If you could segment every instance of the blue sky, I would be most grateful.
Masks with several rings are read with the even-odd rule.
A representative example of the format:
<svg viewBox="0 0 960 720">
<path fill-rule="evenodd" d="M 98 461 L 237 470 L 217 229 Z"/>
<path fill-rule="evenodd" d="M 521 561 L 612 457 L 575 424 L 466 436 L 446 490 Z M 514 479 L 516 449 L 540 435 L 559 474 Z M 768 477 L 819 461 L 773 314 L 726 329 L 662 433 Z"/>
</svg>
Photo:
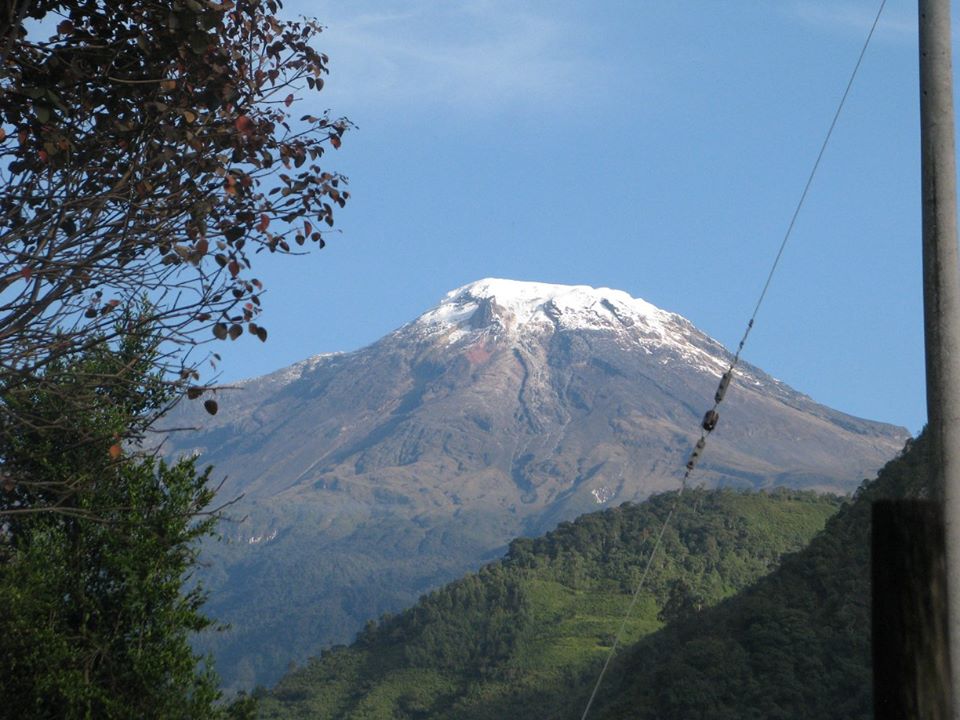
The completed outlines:
<svg viewBox="0 0 960 720">
<path fill-rule="evenodd" d="M 729 347 L 737 345 L 879 3 L 874 0 L 632 0 L 628 1 L 358 0 L 348 3 L 287 1 L 286 14 L 312 14 L 327 26 L 319 47 L 332 58 L 325 91 L 300 103 L 304 113 L 328 108 L 358 125 L 327 158 L 328 166 L 349 175 L 352 196 L 324 250 L 305 257 L 271 260 L 258 270 L 268 289 L 263 323 L 271 333 L 266 346 L 245 337 L 224 353 L 223 381 L 262 374 L 320 352 L 358 349 L 412 319 L 460 285 L 488 276 L 618 288 L 682 315 Z M 915 2 L 890 0 L 744 354 L 746 359 L 819 401 L 855 415 L 901 424 L 916 432 L 924 422 Z"/>
</svg>

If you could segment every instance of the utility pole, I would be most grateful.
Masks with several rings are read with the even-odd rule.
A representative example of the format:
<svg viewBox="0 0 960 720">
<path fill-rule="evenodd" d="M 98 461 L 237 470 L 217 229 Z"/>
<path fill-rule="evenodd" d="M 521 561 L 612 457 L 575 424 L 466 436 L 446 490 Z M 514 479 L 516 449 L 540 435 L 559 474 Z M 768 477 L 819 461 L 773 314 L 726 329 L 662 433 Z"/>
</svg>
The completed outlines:
<svg viewBox="0 0 960 720">
<path fill-rule="evenodd" d="M 948 606 L 948 636 L 951 657 L 951 688 L 960 690 L 960 268 L 958 264 L 955 151 L 951 43 L 950 0 L 919 0 L 920 91 L 924 314 L 928 425 L 931 450 L 930 463 L 938 499 L 942 502 L 945 530 Z M 960 702 L 954 701 L 953 720 L 960 720 Z"/>
</svg>

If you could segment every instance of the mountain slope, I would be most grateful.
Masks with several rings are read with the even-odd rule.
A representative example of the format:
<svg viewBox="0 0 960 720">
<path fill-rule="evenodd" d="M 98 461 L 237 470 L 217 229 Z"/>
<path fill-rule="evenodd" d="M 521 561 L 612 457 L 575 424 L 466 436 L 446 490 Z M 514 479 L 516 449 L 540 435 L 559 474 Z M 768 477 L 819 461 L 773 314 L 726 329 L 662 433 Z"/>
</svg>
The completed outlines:
<svg viewBox="0 0 960 720">
<path fill-rule="evenodd" d="M 679 499 L 670 492 L 644 502 L 586 515 L 540 538 L 514 540 L 505 558 L 421 599 L 411 610 L 368 627 L 351 647 L 332 650 L 286 678 L 263 700 L 263 718 L 467 718 L 546 717 L 564 707 L 549 690 L 596 669 L 607 653 L 660 524 Z M 682 497 L 623 641 L 630 642 L 660 627 L 658 615 L 670 617 L 718 602 L 772 569 L 782 553 L 799 549 L 838 507 L 838 497 L 782 491 L 770 495 L 695 490 Z"/>
<path fill-rule="evenodd" d="M 825 528 L 801 551 L 784 556 L 778 569 L 716 605 L 704 600 L 701 568 L 709 566 L 707 544 L 686 542 L 689 554 L 668 542 L 663 553 L 672 581 L 665 585 L 660 562 L 648 587 L 669 623 L 654 633 L 637 632 L 641 617 L 651 615 L 646 593 L 628 635 L 639 639 L 616 655 L 590 715 L 594 720 L 787 719 L 866 720 L 872 717 L 870 638 L 870 504 L 877 499 L 927 495 L 926 443 L 921 437 L 828 519 Z M 561 626 L 580 628 L 579 643 L 559 644 L 550 623 L 557 590 L 543 581 L 542 572 L 566 585 L 567 597 L 575 595 L 570 567 L 589 567 L 591 576 L 618 571 L 619 555 L 596 553 L 598 543 L 564 543 L 575 535 L 566 528 L 537 541 L 519 541 L 504 562 L 431 595 L 412 610 L 365 632 L 353 646 L 332 651 L 286 677 L 263 702 L 263 718 L 340 717 L 491 720 L 506 717 L 558 720 L 580 719 L 598 673 L 600 648 L 589 640 L 598 629 L 596 606 L 614 608 L 601 582 L 589 588 L 562 617 Z M 698 513 L 708 538 L 718 538 L 722 548 L 732 526 L 712 501 L 677 517 L 681 537 L 697 538 Z M 418 653 L 431 637 L 452 637 L 471 661 L 465 673 L 440 652 Z M 504 606 L 518 608 L 506 626 L 507 651 L 491 645 L 488 618 Z M 614 524 L 609 511 L 579 519 L 574 527 Z M 750 513 L 748 521 L 781 525 L 785 520 L 774 511 Z M 519 588 L 512 595 L 461 590 L 471 586 Z M 756 549 L 758 536 L 741 534 L 742 545 Z M 558 644 L 567 664 L 559 668 L 556 662 Z M 467 595 L 460 607 L 447 598 Z M 667 497 L 651 498 L 651 506 Z M 475 621 L 463 630 L 464 619 Z M 417 626 L 418 617 L 431 621 Z"/>
<path fill-rule="evenodd" d="M 927 443 L 922 436 L 900 457 L 890 462 L 873 482 L 865 483 L 855 498 L 827 523 L 825 530 L 803 551 L 785 559 L 781 567 L 745 592 L 693 619 L 687 618 L 633 646 L 615 667 L 605 699 L 594 716 L 598 720 L 676 720 L 706 716 L 714 720 L 818 718 L 824 720 L 868 720 L 873 717 L 871 670 L 870 561 L 871 503 L 879 499 L 928 496 Z"/>
<path fill-rule="evenodd" d="M 349 639 L 366 619 L 410 605 L 424 591 L 496 557 L 512 537 L 537 534 L 588 511 L 676 488 L 700 420 L 731 355 L 683 318 L 615 290 L 486 279 L 452 292 L 436 307 L 371 346 L 352 353 L 321 356 L 219 393 L 221 412 L 209 420 L 188 404 L 170 425 L 198 424 L 202 430 L 170 437 L 170 454 L 197 452 L 227 478 L 222 497 L 245 496 L 234 512 L 247 519 L 223 530 L 233 544 L 211 550 L 211 612 L 232 624 L 233 631 L 209 640 L 222 676 L 235 685 L 273 681 L 289 659 L 301 660 L 324 645 Z M 754 488 L 783 486 L 848 492 L 895 454 L 909 435 L 904 429 L 858 419 L 825 407 L 745 363 L 730 389 L 697 479 L 711 486 Z"/>
<path fill-rule="evenodd" d="M 224 394 L 224 411 L 189 438 L 173 437 L 179 448 L 197 450 L 229 477 L 227 486 L 257 497 L 319 490 L 326 501 L 403 502 L 449 509 L 470 504 L 527 515 L 559 503 L 573 512 L 594 509 L 600 498 L 625 500 L 673 486 L 706 402 L 732 356 L 682 318 L 614 290 L 487 280 L 454 291 L 436 308 L 369 347 L 353 353 L 319 356 L 264 378 L 242 384 L 240 393 Z M 854 418 L 822 406 L 745 363 L 731 391 L 704 470 L 704 480 L 750 487 L 779 483 L 852 490 L 865 472 L 875 471 L 909 437 L 903 429 Z"/>
</svg>

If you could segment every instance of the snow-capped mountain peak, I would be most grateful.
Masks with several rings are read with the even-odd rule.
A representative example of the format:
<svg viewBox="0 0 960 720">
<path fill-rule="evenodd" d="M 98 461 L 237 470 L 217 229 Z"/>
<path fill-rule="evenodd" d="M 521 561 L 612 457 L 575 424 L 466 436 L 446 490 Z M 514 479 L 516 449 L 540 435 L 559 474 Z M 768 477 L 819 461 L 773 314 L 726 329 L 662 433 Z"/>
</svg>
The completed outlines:
<svg viewBox="0 0 960 720">
<path fill-rule="evenodd" d="M 602 505 L 640 500 L 652 492 L 677 488 L 702 417 L 732 356 L 686 320 L 615 290 L 483 279 L 452 292 L 434 308 L 367 347 L 341 355 L 316 357 L 241 386 L 243 390 L 223 397 L 219 414 L 211 419 L 197 403 L 183 403 L 173 427 L 201 426 L 197 433 L 173 433 L 164 448 L 170 458 L 198 452 L 227 480 L 222 498 L 242 497 L 251 519 L 229 531 L 242 553 L 222 573 L 221 606 L 241 607 L 270 620 L 255 627 L 242 622 L 220 652 L 239 658 L 263 630 L 281 639 L 298 622 L 283 608 L 309 608 L 318 617 L 334 618 L 319 627 L 326 633 L 344 633 L 343 595 L 372 598 L 347 623 L 380 613 L 397 587 L 414 597 L 456 562 L 482 563 L 519 534 L 532 534 Z M 904 446 L 907 431 L 851 417 L 824 407 L 743 362 L 696 482 L 737 487 L 789 486 L 847 491 Z M 272 586 L 256 580 L 282 566 L 312 573 L 311 591 L 278 609 Z M 383 572 L 397 579 L 384 595 Z M 411 561 L 397 564 L 397 548 Z"/>
<path fill-rule="evenodd" d="M 667 327 L 676 323 L 679 317 L 622 291 L 608 288 L 595 288 L 584 285 L 564 285 L 491 278 L 486 278 L 461 287 L 447 294 L 438 306 L 423 314 L 416 322 L 422 327 L 449 329 L 452 325 L 471 330 L 495 320 L 506 330 L 513 330 L 532 324 L 555 325 L 570 329 L 608 328 L 613 325 L 641 325 L 646 332 L 666 337 Z"/>
<path fill-rule="evenodd" d="M 477 332 L 493 332 L 517 338 L 528 337 L 530 332 L 577 331 L 601 331 L 614 334 L 623 345 L 631 345 L 646 352 L 673 352 L 709 374 L 723 373 L 731 357 L 721 345 L 698 330 L 682 316 L 663 310 L 648 302 L 616 289 L 487 278 L 461 287 L 447 294 L 439 305 L 420 316 L 412 325 L 416 333 L 451 344 L 469 339 Z"/>
</svg>

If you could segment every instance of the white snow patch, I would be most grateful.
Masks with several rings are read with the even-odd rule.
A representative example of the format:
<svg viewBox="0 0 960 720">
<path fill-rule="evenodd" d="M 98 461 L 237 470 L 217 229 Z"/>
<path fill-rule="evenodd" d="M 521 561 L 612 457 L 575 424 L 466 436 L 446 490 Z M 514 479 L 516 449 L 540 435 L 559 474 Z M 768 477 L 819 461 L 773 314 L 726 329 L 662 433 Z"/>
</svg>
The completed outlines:
<svg viewBox="0 0 960 720">
<path fill-rule="evenodd" d="M 660 309 L 644 300 L 632 297 L 623 291 L 607 288 L 595 288 L 584 285 L 564 285 L 489 278 L 466 285 L 448 293 L 439 306 L 422 315 L 417 322 L 421 324 L 459 324 L 469 319 L 478 308 L 481 300 L 490 299 L 510 313 L 518 326 L 530 323 L 550 322 L 548 312 L 559 313 L 563 324 L 571 328 L 607 325 L 616 317 L 607 305 L 612 305 L 619 312 L 641 322 L 655 332 L 662 332 L 664 323 L 680 317 Z"/>
<path fill-rule="evenodd" d="M 313 369 L 326 359 L 345 354 L 342 352 L 331 352 L 318 354 L 266 375 L 241 380 L 231 384 L 238 387 L 256 383 L 273 382 L 286 385 L 300 378 L 304 373 Z"/>
<path fill-rule="evenodd" d="M 252 536 L 248 538 L 247 542 L 251 545 L 269 542 L 277 537 L 278 532 L 275 528 L 272 532 L 266 535 L 260 535 Z"/>
<path fill-rule="evenodd" d="M 614 495 L 613 491 L 603 485 L 601 487 L 592 489 L 591 492 L 598 504 L 603 504 L 610 500 Z"/>
<path fill-rule="evenodd" d="M 716 352 L 704 350 L 691 342 L 692 336 L 700 336 L 701 343 L 711 341 L 680 315 L 665 311 L 648 302 L 620 290 L 579 285 L 565 285 L 487 278 L 467 285 L 448 293 L 439 305 L 420 316 L 412 325 L 427 335 L 446 334 L 445 342 L 452 344 L 478 329 L 471 325 L 471 319 L 485 301 L 493 303 L 493 321 L 505 332 L 516 332 L 526 326 L 552 327 L 556 325 L 563 329 L 598 329 L 621 332 L 625 341 L 649 353 L 654 349 L 671 348 L 704 372 L 719 375 L 726 370 L 728 362 L 724 348 L 715 342 Z"/>
</svg>

